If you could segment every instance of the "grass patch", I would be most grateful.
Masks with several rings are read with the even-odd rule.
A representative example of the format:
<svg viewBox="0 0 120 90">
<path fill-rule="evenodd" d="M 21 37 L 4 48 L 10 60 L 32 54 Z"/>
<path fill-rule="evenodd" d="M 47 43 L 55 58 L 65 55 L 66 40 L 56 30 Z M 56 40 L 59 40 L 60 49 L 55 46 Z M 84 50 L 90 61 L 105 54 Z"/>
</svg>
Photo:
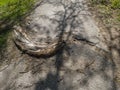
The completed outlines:
<svg viewBox="0 0 120 90">
<path fill-rule="evenodd" d="M 111 7 L 115 9 L 120 9 L 120 0 L 110 0 L 111 4 Z"/>
<path fill-rule="evenodd" d="M 0 49 L 6 46 L 6 42 L 10 32 L 11 32 L 11 29 L 13 25 L 19 22 L 22 17 L 30 11 L 35 2 L 35 0 L 0 0 Z"/>
<path fill-rule="evenodd" d="M 101 15 L 102 13 L 104 17 L 109 19 L 110 18 L 111 19 L 112 17 L 114 23 L 115 22 L 120 22 L 120 0 L 90 0 L 90 1 L 93 7 L 94 6 L 95 6 Z"/>
<path fill-rule="evenodd" d="M 29 11 L 34 3 L 34 0 L 0 0 L 0 20 L 3 20 L 8 19 L 9 21 L 11 20 L 14 21 L 12 20 L 17 21 L 18 20 L 25 14 Z"/>
</svg>

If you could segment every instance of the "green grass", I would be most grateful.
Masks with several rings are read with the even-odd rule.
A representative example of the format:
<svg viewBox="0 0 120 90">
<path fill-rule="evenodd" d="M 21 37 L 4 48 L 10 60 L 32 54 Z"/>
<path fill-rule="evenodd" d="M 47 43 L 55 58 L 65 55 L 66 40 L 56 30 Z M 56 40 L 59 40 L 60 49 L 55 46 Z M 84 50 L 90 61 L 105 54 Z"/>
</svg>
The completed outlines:
<svg viewBox="0 0 120 90">
<path fill-rule="evenodd" d="M 11 30 L 10 28 L 13 26 L 11 25 L 9 26 L 12 26 L 8 28 L 6 28 L 7 26 L 5 28 L 1 28 L 3 27 L 2 26 L 11 24 L 12 21 L 12 24 L 19 23 L 19 21 L 27 12 L 28 14 L 28 10 L 29 12 L 34 4 L 34 1 L 36 0 L 0 0 L 0 48 L 4 48 L 2 47 L 7 45 L 5 45 L 7 40 L 7 39 L 9 35 L 10 30 Z"/>
<path fill-rule="evenodd" d="M 23 16 L 23 15 L 29 11 L 34 2 L 34 0 L 0 0 L 0 20 L 5 20 L 6 19 L 13 20 L 17 20 Z"/>
<path fill-rule="evenodd" d="M 109 2 L 109 0 L 89 0 L 94 4 L 105 4 Z"/>
<path fill-rule="evenodd" d="M 115 9 L 120 9 L 120 0 L 110 0 L 111 4 L 111 7 Z"/>
<path fill-rule="evenodd" d="M 120 19 L 120 0 L 90 0 L 92 4 L 96 7 L 96 6 L 100 8 L 98 9 L 101 9 L 101 13 L 102 13 L 109 18 L 109 16 L 113 17 L 115 22 L 116 19 L 119 23 Z"/>
<path fill-rule="evenodd" d="M 120 0 L 89 0 L 94 4 L 98 4 L 110 6 L 112 8 L 116 9 L 120 9 Z"/>
</svg>

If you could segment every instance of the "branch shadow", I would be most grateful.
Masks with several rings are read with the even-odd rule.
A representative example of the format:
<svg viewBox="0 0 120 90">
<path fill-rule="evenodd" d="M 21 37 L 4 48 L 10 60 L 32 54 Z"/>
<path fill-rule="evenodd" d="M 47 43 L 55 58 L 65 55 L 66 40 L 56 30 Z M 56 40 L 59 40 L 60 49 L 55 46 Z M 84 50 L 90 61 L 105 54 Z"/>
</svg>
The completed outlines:
<svg viewBox="0 0 120 90">
<path fill-rule="evenodd" d="M 79 27 L 79 23 L 80 24 L 83 22 L 76 20 L 79 14 L 81 9 L 79 10 L 77 9 L 81 8 L 81 5 L 79 5 L 79 2 L 74 2 L 76 3 L 70 2 L 70 4 L 66 5 L 66 4 L 62 2 L 65 0 L 61 0 L 60 2 L 59 0 L 59 4 L 63 6 L 65 11 L 63 12 L 60 11 L 55 14 L 56 16 L 61 17 L 60 20 L 52 19 L 48 17 L 44 16 L 43 17 L 50 19 L 53 23 L 57 22 L 58 24 L 57 28 L 55 29 L 58 31 L 60 31 L 60 33 L 58 37 L 59 37 L 58 39 L 58 43 L 62 41 L 64 41 L 64 45 L 60 50 L 56 52 L 54 56 L 55 56 L 55 62 L 56 74 L 52 74 L 51 72 L 48 73 L 46 79 L 42 81 L 37 82 L 36 87 L 35 85 L 35 90 L 48 90 L 46 89 L 53 90 L 59 90 L 59 83 L 61 80 L 61 78 L 59 76 L 59 72 L 63 64 L 64 56 L 64 51 L 66 51 L 65 47 L 66 49 L 66 47 L 69 48 L 69 47 L 66 42 L 68 42 L 69 39 L 71 35 L 73 30 L 77 27 Z M 65 39 L 64 34 L 65 32 L 66 34 L 66 29 L 69 23 L 70 27 L 70 28 L 68 33 Z M 48 2 L 50 0 L 47 0 L 47 2 L 47 3 L 54 4 L 53 2 Z M 41 29 L 40 25 L 38 28 Z"/>
<path fill-rule="evenodd" d="M 80 21 L 79 23 L 76 19 L 78 16 L 80 12 L 79 10 L 76 14 L 77 9 L 76 11 L 76 9 L 80 8 L 82 6 L 77 6 L 78 2 L 74 3 L 71 3 L 70 7 L 69 5 L 67 6 L 63 3 L 61 3 L 63 6 L 65 10 L 63 15 L 62 13 L 64 12 L 59 12 L 55 14 L 60 16 L 64 15 L 63 16 L 60 20 L 61 21 L 56 20 L 52 20 L 59 23 L 59 25 L 56 29 L 60 30 L 61 32 L 59 36 L 59 41 L 63 40 L 65 31 L 66 28 L 69 22 L 70 26 L 70 31 L 69 31 L 66 39 L 64 39 L 65 42 L 67 42 L 69 39 L 72 33 L 75 28 L 80 26 L 80 23 L 82 26 L 82 22 Z M 64 56 L 64 52 L 66 49 L 67 46 L 69 49 L 69 45 L 66 44 L 68 43 L 65 43 L 64 47 L 55 54 L 56 60 L 55 59 L 56 74 L 53 74 L 49 72 L 47 75 L 46 79 L 42 81 L 39 81 L 35 87 L 35 90 L 48 90 L 46 89 L 55 90 L 59 90 L 59 82 L 61 79 L 59 76 L 59 74 L 60 70 L 63 65 Z M 86 77 L 80 82 L 80 86 L 83 87 L 88 85 L 88 80 L 95 76 L 93 75 L 95 74 L 99 75 L 99 74 L 103 73 L 104 80 L 105 78 L 107 82 L 108 81 L 111 80 L 112 82 L 111 77 L 110 77 L 105 73 L 106 67 L 109 67 L 109 63 L 105 60 L 107 59 L 103 59 L 102 61 L 101 59 L 101 68 L 97 71 L 93 71 L 93 73 L 91 69 L 88 65 L 88 67 L 86 67 L 85 72 Z M 116 90 L 115 84 L 113 81 L 112 88 L 109 89 L 111 90 Z M 111 65 L 114 69 L 114 65 L 111 64 L 110 67 Z M 85 56 L 88 57 L 89 59 L 89 56 Z"/>
</svg>

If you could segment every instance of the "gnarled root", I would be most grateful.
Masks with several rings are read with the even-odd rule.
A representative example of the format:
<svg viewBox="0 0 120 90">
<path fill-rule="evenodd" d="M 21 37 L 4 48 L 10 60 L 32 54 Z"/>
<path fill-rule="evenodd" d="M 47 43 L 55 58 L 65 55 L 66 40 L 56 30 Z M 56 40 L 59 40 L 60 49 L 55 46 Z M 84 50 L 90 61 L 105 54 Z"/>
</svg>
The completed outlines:
<svg viewBox="0 0 120 90">
<path fill-rule="evenodd" d="M 37 56 L 49 56 L 53 54 L 64 46 L 64 41 L 58 41 L 60 40 L 54 41 L 48 45 L 49 44 L 39 44 L 39 45 L 32 42 L 24 31 L 23 29 L 22 31 L 22 27 L 18 26 L 16 27 L 18 28 L 15 28 L 13 36 L 14 36 L 14 40 L 15 44 L 19 47 L 20 50 L 30 55 Z"/>
</svg>

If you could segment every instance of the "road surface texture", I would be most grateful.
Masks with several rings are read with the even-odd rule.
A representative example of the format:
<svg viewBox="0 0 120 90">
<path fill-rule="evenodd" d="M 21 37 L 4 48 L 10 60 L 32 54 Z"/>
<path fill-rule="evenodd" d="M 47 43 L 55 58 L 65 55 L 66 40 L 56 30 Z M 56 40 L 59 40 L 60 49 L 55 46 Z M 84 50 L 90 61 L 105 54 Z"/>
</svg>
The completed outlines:
<svg viewBox="0 0 120 90">
<path fill-rule="evenodd" d="M 15 29 L 13 33 L 13 40 L 9 40 L 10 45 L 5 49 L 7 50 L 5 59 L 4 57 L 5 62 L 0 66 L 0 90 L 117 90 L 114 80 L 114 64 L 109 57 L 107 46 L 102 42 L 102 36 L 98 27 L 91 14 L 88 10 L 85 0 L 44 0 L 37 3 L 34 9 L 19 25 L 15 26 Z M 54 48 L 53 47 L 51 43 L 55 44 L 61 42 L 62 46 L 60 44 Z M 50 51 L 55 53 L 51 54 Z"/>
</svg>

